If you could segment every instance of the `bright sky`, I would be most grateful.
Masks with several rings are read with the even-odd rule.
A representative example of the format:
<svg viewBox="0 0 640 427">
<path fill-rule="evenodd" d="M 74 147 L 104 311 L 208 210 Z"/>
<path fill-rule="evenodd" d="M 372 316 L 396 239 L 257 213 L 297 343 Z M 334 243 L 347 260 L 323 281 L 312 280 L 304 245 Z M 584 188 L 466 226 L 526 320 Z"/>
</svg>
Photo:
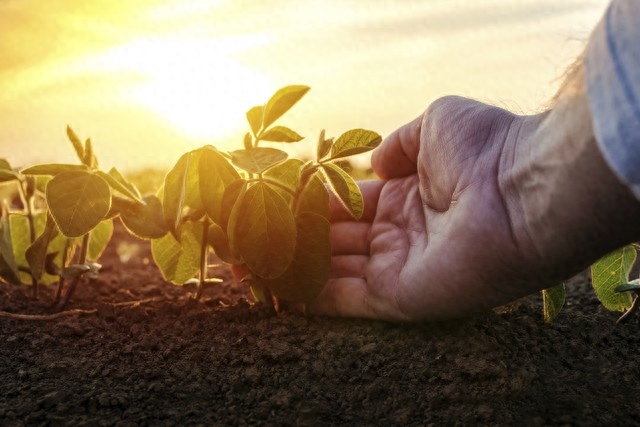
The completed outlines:
<svg viewBox="0 0 640 427">
<path fill-rule="evenodd" d="M 148 166 L 169 167 L 183 152 L 211 142 L 223 149 L 240 148 L 246 125 L 244 113 L 254 105 L 265 102 L 276 89 L 287 84 L 306 84 L 313 88 L 282 122 L 307 137 L 300 149 L 309 154 L 321 128 L 334 136 L 354 127 L 369 128 L 385 135 L 421 113 L 433 99 L 450 94 L 462 95 L 497 104 L 521 113 L 540 111 L 556 89 L 564 69 L 576 57 L 606 7 L 608 0 L 263 0 L 194 0 L 80 1 L 0 0 L 0 157 L 6 157 L 16 166 L 36 163 L 75 161 L 64 132 L 67 123 L 82 137 L 91 137 L 102 166 L 130 170 Z"/>
</svg>

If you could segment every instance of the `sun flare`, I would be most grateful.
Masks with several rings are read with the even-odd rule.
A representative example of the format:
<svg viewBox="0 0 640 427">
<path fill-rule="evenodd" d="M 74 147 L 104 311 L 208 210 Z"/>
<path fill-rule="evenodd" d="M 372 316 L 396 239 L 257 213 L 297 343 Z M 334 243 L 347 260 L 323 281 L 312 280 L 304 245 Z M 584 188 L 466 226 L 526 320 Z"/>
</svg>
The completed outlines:
<svg viewBox="0 0 640 427">
<path fill-rule="evenodd" d="M 124 72 L 134 76 L 132 84 L 126 88 L 124 96 L 159 115 L 168 123 L 190 138 L 208 140 L 224 137 L 244 125 L 245 112 L 272 90 L 268 77 L 233 60 L 229 54 L 253 41 L 245 39 L 199 40 L 174 37 L 137 40 L 103 53 L 91 60 L 91 65 L 102 71 Z"/>
</svg>

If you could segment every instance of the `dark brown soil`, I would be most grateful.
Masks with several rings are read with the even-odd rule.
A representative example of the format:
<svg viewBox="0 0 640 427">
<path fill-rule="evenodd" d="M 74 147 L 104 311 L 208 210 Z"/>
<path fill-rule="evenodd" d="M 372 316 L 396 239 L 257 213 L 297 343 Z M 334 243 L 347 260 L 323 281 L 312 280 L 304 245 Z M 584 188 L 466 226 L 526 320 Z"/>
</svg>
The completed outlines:
<svg viewBox="0 0 640 427">
<path fill-rule="evenodd" d="M 202 302 L 192 304 L 183 297 L 191 290 L 165 284 L 153 265 L 147 243 L 130 239 L 119 231 L 103 259 L 104 269 L 99 280 L 79 288 L 68 309 L 97 309 L 96 313 L 65 315 L 53 320 L 21 320 L 0 317 L 0 426 L 39 425 L 176 425 L 403 425 L 640 425 L 640 375 L 637 367 L 640 334 L 638 317 L 616 327 L 617 314 L 605 311 L 595 299 L 584 274 L 572 280 L 568 304 L 553 325 L 542 322 L 540 298 L 534 295 L 507 308 L 472 319 L 440 324 L 402 325 L 362 320 L 307 317 L 293 313 L 274 314 L 247 301 L 248 292 L 232 282 L 227 271 L 221 268 L 224 284 L 206 289 Z M 41 313 L 45 310 L 28 298 L 28 289 L 0 286 L 0 310 L 18 313 Z M 127 264 L 120 261 L 115 249 L 122 243 L 139 252 Z M 45 291 L 41 301 L 51 301 L 51 291 Z"/>
</svg>

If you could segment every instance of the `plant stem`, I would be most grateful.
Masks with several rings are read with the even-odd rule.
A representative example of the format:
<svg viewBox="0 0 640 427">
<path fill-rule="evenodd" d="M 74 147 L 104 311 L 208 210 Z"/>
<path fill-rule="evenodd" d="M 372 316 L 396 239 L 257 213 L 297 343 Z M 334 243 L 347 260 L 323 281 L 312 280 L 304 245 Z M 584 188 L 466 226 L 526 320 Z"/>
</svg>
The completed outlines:
<svg viewBox="0 0 640 427">
<path fill-rule="evenodd" d="M 74 277 L 67 291 L 58 308 L 63 309 L 67 305 L 77 286 L 83 276 L 79 275 Z M 91 232 L 88 232 L 83 236 L 79 261 L 78 259 L 78 264 L 85 264 L 87 260 L 89 241 Z"/>
<path fill-rule="evenodd" d="M 55 296 L 52 306 L 55 307 L 59 304 L 62 295 L 62 291 L 64 287 L 65 280 L 63 276 L 60 274 Z M 68 259 L 69 247 L 71 243 L 71 239 L 66 238 L 65 245 L 64 249 L 62 262 L 61 266 L 62 270 L 67 267 Z"/>
<path fill-rule="evenodd" d="M 300 182 L 297 188 L 292 201 L 291 209 L 295 217 L 298 212 L 300 199 L 303 192 L 306 187 L 319 167 L 315 166 L 307 170 L 301 175 Z"/>
<path fill-rule="evenodd" d="M 27 197 L 22 181 L 18 185 L 20 196 L 25 209 L 28 222 L 30 243 L 33 244 L 36 239 L 36 232 L 34 218 L 34 212 L 33 197 Z M 39 282 L 37 278 L 31 273 L 33 298 L 37 301 L 39 298 Z"/>
<path fill-rule="evenodd" d="M 200 267 L 199 280 L 197 285 L 196 292 L 193 298 L 196 302 L 200 299 L 203 291 L 204 283 L 207 277 L 208 263 L 208 243 L 207 238 L 208 230 L 210 226 L 210 221 L 206 215 L 203 221 L 203 235 L 201 243 L 200 260 Z"/>
</svg>

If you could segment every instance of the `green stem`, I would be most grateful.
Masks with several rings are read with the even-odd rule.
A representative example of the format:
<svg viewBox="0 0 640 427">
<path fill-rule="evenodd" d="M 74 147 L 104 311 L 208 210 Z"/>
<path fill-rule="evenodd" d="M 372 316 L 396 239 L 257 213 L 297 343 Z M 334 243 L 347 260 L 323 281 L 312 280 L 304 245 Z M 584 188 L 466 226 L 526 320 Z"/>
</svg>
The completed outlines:
<svg viewBox="0 0 640 427">
<path fill-rule="evenodd" d="M 65 281 L 64 276 L 60 275 L 53 304 L 51 306 L 56 307 L 60 302 L 62 294 L 62 291 L 64 287 Z M 69 246 L 71 245 L 73 239 L 66 239 L 61 267 L 63 269 L 67 267 L 68 261 Z"/>
<path fill-rule="evenodd" d="M 34 212 L 33 197 L 27 197 L 25 190 L 21 181 L 18 185 L 20 196 L 25 209 L 28 222 L 30 243 L 33 244 L 37 238 L 36 233 L 34 217 Z M 39 282 L 37 278 L 31 273 L 33 298 L 36 300 L 39 299 Z"/>
<path fill-rule="evenodd" d="M 194 294 L 193 299 L 197 301 L 201 298 L 205 281 L 207 277 L 208 263 L 208 243 L 207 238 L 208 230 L 210 226 L 210 220 L 206 216 L 203 223 L 203 235 L 201 244 L 200 259 L 200 267 L 199 280 L 197 286 L 195 296 Z"/>
<path fill-rule="evenodd" d="M 303 173 L 300 179 L 300 182 L 293 197 L 292 202 L 291 209 L 294 215 L 297 216 L 300 202 L 301 196 L 306 187 L 317 170 L 319 166 L 314 166 Z"/>
<path fill-rule="evenodd" d="M 64 309 L 68 303 L 76 288 L 83 276 L 79 275 L 74 278 L 69 287 L 64 297 L 59 306 L 59 309 Z M 88 251 L 90 236 L 90 231 L 83 236 L 79 261 L 78 259 L 78 264 L 85 264 L 87 260 Z"/>
</svg>

